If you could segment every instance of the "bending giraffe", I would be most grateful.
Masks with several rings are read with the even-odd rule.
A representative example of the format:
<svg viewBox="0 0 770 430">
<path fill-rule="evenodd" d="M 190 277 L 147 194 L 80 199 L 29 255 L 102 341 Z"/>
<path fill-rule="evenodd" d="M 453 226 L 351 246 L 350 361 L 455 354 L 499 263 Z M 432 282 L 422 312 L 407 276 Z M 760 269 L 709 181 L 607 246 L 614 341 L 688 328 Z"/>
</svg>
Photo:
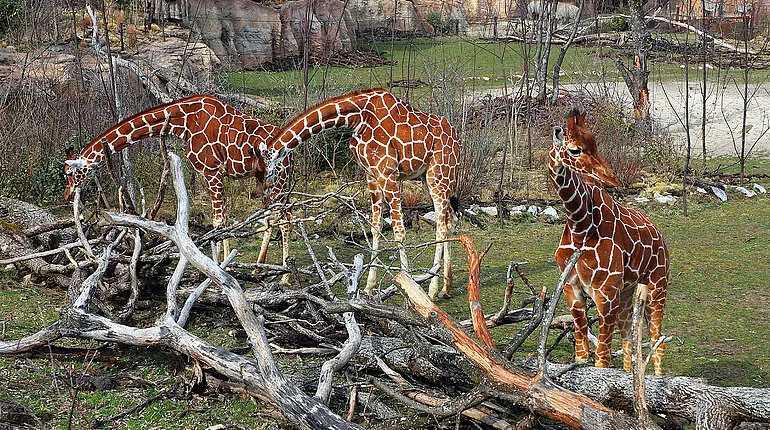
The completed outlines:
<svg viewBox="0 0 770 430">
<path fill-rule="evenodd" d="M 381 233 L 383 204 L 388 203 L 396 242 L 404 244 L 405 232 L 401 210 L 400 180 L 421 177 L 425 180 L 434 205 L 436 216 L 436 246 L 434 267 L 443 261 L 444 282 L 442 293 L 448 297 L 452 280 L 451 269 L 451 245 L 443 242 L 450 226 L 452 213 L 450 203 L 454 191 L 456 172 L 459 161 L 461 146 L 454 129 L 444 117 L 418 111 L 385 90 L 377 88 L 357 91 L 322 102 L 299 115 L 281 130 L 273 140 L 260 148 L 268 161 L 268 184 L 272 175 L 282 172 L 279 168 L 297 146 L 314 135 L 328 129 L 347 128 L 354 132 L 349 144 L 358 164 L 365 170 L 372 208 L 372 262 L 377 256 Z M 376 267 L 371 266 L 365 290 L 370 293 L 377 281 Z M 433 277 L 428 293 L 433 299 L 439 292 L 439 277 Z M 402 268 L 409 268 L 407 257 L 402 247 L 400 254 Z"/>
<path fill-rule="evenodd" d="M 576 361 L 585 361 L 589 359 L 588 332 L 585 297 L 590 297 L 595 303 L 598 314 L 599 332 L 595 363 L 597 367 L 609 367 L 611 363 L 611 342 L 614 328 L 619 325 L 623 346 L 625 370 L 631 371 L 631 334 L 635 287 L 637 283 L 647 284 L 648 294 L 645 310 L 652 344 L 659 340 L 668 284 L 669 268 L 669 254 L 661 233 L 643 213 L 617 203 L 600 185 L 617 186 L 619 182 L 605 160 L 598 155 L 594 135 L 585 128 L 585 114 L 574 110 L 568 115 L 566 134 L 562 127 L 555 127 L 549 157 L 550 176 L 567 213 L 567 222 L 555 257 L 560 269 L 564 270 L 568 259 L 576 249 L 584 250 L 563 290 L 574 320 Z M 656 376 L 662 374 L 662 361 L 665 345 L 661 344 L 652 356 Z"/>
<path fill-rule="evenodd" d="M 218 99 L 207 95 L 195 95 L 149 109 L 127 118 L 95 138 L 77 156 L 72 148 L 68 149 L 64 171 L 66 182 L 64 197 L 68 199 L 75 189 L 86 179 L 87 173 L 105 159 L 105 145 L 110 152 L 120 151 L 139 140 L 164 135 L 175 135 L 186 141 L 186 155 L 195 170 L 201 174 L 206 181 L 212 204 L 212 223 L 215 228 L 225 224 L 226 217 L 223 177 L 244 178 L 254 176 L 264 182 L 266 170 L 264 159 L 255 151 L 259 144 L 263 144 L 276 134 L 278 127 L 242 113 Z M 290 157 L 284 159 L 274 180 L 283 188 L 292 162 Z M 288 238 L 289 226 L 285 224 L 281 228 L 283 239 L 283 259 L 285 263 L 289 250 Z M 258 260 L 261 264 L 265 259 L 271 232 L 269 228 L 265 233 Z M 271 202 L 276 195 L 272 194 L 267 196 Z"/>
</svg>

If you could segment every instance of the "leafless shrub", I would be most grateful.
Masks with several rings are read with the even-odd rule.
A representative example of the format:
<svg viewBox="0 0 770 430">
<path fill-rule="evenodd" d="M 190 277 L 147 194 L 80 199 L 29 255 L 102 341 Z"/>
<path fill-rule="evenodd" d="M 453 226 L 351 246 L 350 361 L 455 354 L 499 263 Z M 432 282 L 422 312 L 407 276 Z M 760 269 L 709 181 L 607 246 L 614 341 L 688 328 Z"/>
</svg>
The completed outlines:
<svg viewBox="0 0 770 430">
<path fill-rule="evenodd" d="M 456 196 L 461 200 L 466 200 L 473 197 L 477 197 L 485 190 L 493 190 L 495 181 L 494 176 L 498 163 L 493 162 L 505 141 L 504 131 L 490 127 L 466 129 L 463 136 L 461 158 L 461 165 L 458 171 L 456 190 Z"/>
</svg>

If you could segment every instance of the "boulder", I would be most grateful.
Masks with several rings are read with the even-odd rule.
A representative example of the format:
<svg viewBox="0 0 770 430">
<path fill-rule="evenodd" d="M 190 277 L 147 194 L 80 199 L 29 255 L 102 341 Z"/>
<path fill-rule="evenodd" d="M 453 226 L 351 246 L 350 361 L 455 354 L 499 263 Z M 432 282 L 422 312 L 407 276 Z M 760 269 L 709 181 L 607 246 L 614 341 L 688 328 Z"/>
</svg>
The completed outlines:
<svg viewBox="0 0 770 430">
<path fill-rule="evenodd" d="M 542 214 L 546 216 L 548 216 L 554 219 L 558 219 L 559 217 L 557 211 L 552 206 L 548 206 L 543 210 Z"/>
<path fill-rule="evenodd" d="M 311 23 L 308 36 L 312 56 L 321 56 L 334 52 L 354 50 L 356 25 L 349 10 L 341 0 L 303 0 L 286 2 L 278 9 L 249 0 L 155 0 L 156 17 L 179 22 L 195 31 L 202 42 L 211 48 L 222 63 L 232 69 L 255 69 L 266 63 L 301 55 L 309 17 Z"/>
<path fill-rule="evenodd" d="M 491 206 L 487 207 L 480 207 L 480 211 L 490 216 L 495 217 L 498 215 L 498 211 L 497 207 Z"/>
<path fill-rule="evenodd" d="M 349 10 L 347 10 L 344 2 L 337 0 L 300 0 L 286 2 L 280 10 L 281 34 L 281 56 L 288 57 L 301 55 L 306 33 L 307 35 L 312 55 L 322 57 L 332 53 L 352 51 L 355 47 L 355 36 L 356 24 Z M 308 34 L 307 29 L 308 15 L 311 25 Z"/>
<path fill-rule="evenodd" d="M 758 194 L 755 191 L 749 190 L 744 187 L 740 186 L 735 186 L 734 188 L 738 191 L 742 193 L 744 196 L 748 198 L 754 197 Z"/>
<path fill-rule="evenodd" d="M 430 5 L 423 5 L 421 1 L 407 0 L 396 2 L 384 0 L 349 0 L 348 7 L 355 18 L 355 23 L 359 32 L 363 33 L 381 28 L 387 28 L 393 30 L 433 33 L 433 28 L 422 15 L 430 9 Z"/>
<path fill-rule="evenodd" d="M 653 197 L 658 203 L 665 204 L 674 204 L 676 201 L 676 197 L 667 195 L 661 195 L 660 193 L 656 192 L 655 192 Z"/>
<path fill-rule="evenodd" d="M 208 46 L 201 42 L 188 41 L 184 34 L 171 36 L 140 47 L 133 56 L 133 61 L 140 59 L 157 71 L 154 79 L 160 78 L 161 84 L 168 83 L 176 83 L 179 73 L 186 81 L 195 83 L 198 88 L 192 91 L 215 87 L 215 72 L 221 64 L 217 54 Z M 166 88 L 167 92 L 172 95 L 185 94 L 185 91 L 176 91 L 170 88 Z"/>
<path fill-rule="evenodd" d="M 720 188 L 711 185 L 711 189 L 712 193 L 722 201 L 727 201 L 728 199 L 726 192 Z"/>
</svg>

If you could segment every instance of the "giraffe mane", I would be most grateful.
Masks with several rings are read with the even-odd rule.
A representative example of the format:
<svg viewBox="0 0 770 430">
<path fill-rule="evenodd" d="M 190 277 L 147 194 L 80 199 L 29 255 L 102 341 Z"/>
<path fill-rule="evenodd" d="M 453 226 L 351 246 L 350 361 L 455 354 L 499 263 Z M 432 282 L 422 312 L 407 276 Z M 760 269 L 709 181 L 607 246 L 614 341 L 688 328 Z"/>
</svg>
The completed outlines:
<svg viewBox="0 0 770 430">
<path fill-rule="evenodd" d="M 283 135 L 285 131 L 291 129 L 300 123 L 304 122 L 306 116 L 310 113 L 324 106 L 335 104 L 354 97 L 367 94 L 371 94 L 380 92 L 389 93 L 386 89 L 376 87 L 372 88 L 355 90 L 348 93 L 327 99 L 314 105 L 295 117 L 290 122 L 283 126 L 281 130 L 275 134 L 266 146 L 269 148 L 275 148 L 274 143 Z M 293 151 L 296 147 L 292 148 L 282 147 L 281 151 L 277 152 L 271 157 L 274 162 L 281 159 L 289 152 Z"/>
</svg>

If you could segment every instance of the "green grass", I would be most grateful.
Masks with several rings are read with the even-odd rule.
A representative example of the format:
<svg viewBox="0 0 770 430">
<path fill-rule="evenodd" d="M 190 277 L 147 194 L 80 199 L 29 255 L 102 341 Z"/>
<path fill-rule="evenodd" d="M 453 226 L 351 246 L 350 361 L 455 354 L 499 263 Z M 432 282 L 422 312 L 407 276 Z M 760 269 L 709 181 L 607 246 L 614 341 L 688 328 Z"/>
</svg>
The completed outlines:
<svg viewBox="0 0 770 430">
<path fill-rule="evenodd" d="M 527 54 L 531 61 L 535 48 L 534 44 L 527 46 L 517 42 L 491 42 L 472 38 L 450 37 L 439 37 L 372 43 L 361 48 L 379 52 L 396 64 L 383 66 L 351 69 L 335 67 L 313 66 L 309 70 L 310 104 L 352 89 L 372 87 L 389 87 L 391 81 L 420 80 L 429 85 L 414 89 L 401 91 L 419 95 L 427 92 L 430 86 L 461 85 L 470 91 L 492 88 L 503 88 L 505 75 L 509 77 L 509 86 L 517 83 L 519 78 L 524 72 L 524 59 Z M 297 97 L 303 91 L 303 73 L 299 70 L 278 72 L 237 72 L 229 74 L 229 82 L 234 87 L 249 93 L 278 100 L 293 106 L 297 103 Z M 594 82 L 603 78 L 612 81 L 623 80 L 608 56 L 609 48 L 574 46 L 567 51 L 562 69 L 566 74 L 561 80 L 562 84 Z M 673 60 L 659 53 L 649 63 L 651 71 L 650 79 L 658 79 L 666 81 L 684 81 L 684 70 L 680 67 L 681 59 Z M 742 79 L 741 70 L 731 69 L 726 71 L 708 70 L 710 81 L 727 76 Z M 751 70 L 750 82 L 766 82 L 770 73 L 766 70 Z M 691 80 L 696 81 L 699 76 L 698 64 L 692 64 L 690 68 Z M 551 69 L 559 53 L 560 47 L 555 44 L 551 52 Z M 326 81 L 325 92 L 320 90 Z M 318 92 L 318 99 L 312 98 Z"/>
</svg>

